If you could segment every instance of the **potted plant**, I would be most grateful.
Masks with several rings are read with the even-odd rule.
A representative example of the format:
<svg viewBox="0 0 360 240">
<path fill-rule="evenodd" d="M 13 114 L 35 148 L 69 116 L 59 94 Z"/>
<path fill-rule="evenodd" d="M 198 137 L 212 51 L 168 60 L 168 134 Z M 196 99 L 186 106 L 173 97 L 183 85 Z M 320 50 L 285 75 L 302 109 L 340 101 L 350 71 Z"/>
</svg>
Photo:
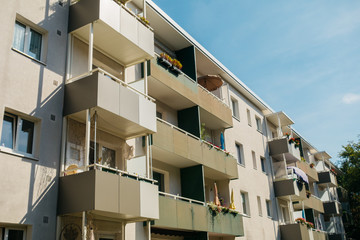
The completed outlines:
<svg viewBox="0 0 360 240">
<path fill-rule="evenodd" d="M 311 196 L 311 192 L 307 190 L 306 189 L 306 194 L 307 198 L 310 198 Z"/>
<path fill-rule="evenodd" d="M 310 166 L 309 164 L 310 168 L 314 168 L 315 164 L 314 163 L 310 163 Z"/>
<path fill-rule="evenodd" d="M 172 62 L 173 60 L 168 54 L 162 53 L 161 53 L 159 58 L 158 59 L 159 62 L 166 68 L 168 68 L 172 66 Z"/>
</svg>

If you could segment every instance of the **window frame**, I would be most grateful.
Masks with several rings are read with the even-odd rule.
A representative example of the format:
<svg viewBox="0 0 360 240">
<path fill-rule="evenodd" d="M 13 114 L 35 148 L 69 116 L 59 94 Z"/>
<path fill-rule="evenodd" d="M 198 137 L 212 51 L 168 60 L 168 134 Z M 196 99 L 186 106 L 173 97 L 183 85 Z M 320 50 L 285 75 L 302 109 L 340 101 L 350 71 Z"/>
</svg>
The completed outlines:
<svg viewBox="0 0 360 240">
<path fill-rule="evenodd" d="M 260 117 L 256 116 L 255 115 L 256 125 L 257 131 L 261 133 L 263 132 L 262 125 L 262 121 Z"/>
<path fill-rule="evenodd" d="M 4 119 L 4 117 L 7 116 L 14 117 L 15 121 L 15 126 L 14 126 L 12 131 L 13 139 L 13 147 L 11 148 L 4 146 L 0 146 L 0 151 L 30 158 L 34 158 L 35 156 L 36 148 L 37 130 L 38 126 L 38 121 L 35 120 L 25 116 L 21 114 L 17 114 L 10 111 L 5 110 L 2 121 L 2 125 L 1 127 L 3 131 Z M 23 119 L 25 121 L 31 122 L 33 125 L 32 134 L 31 149 L 31 153 L 25 152 L 19 150 L 20 129 L 22 122 L 23 124 Z M 1 130 L 0 143 L 2 139 L 2 136 L 3 132 Z"/>
<path fill-rule="evenodd" d="M 259 196 L 257 196 L 257 200 L 258 208 L 259 216 L 263 216 L 262 210 L 261 197 Z"/>
<path fill-rule="evenodd" d="M 239 105 L 237 100 L 236 99 L 231 97 L 231 104 L 232 116 L 236 119 L 240 121 Z"/>
<path fill-rule="evenodd" d="M 48 31 L 40 27 L 36 24 L 18 14 L 17 13 L 14 23 L 14 28 L 13 32 L 12 39 L 11 49 L 18 53 L 19 53 L 41 64 L 46 65 L 47 44 L 48 32 Z M 30 51 L 31 31 L 35 32 L 41 36 L 39 59 L 31 55 Z M 24 48 L 23 50 L 19 49 L 14 45 L 15 36 L 15 32 L 16 24 L 18 23 L 24 26 L 25 26 L 24 41 Z"/>
<path fill-rule="evenodd" d="M 261 169 L 264 174 L 267 174 L 267 161 L 265 157 L 261 156 L 260 155 Z"/>
<path fill-rule="evenodd" d="M 8 240 L 9 229 L 10 230 L 14 230 L 21 231 L 23 232 L 23 236 L 22 240 L 26 240 L 26 228 L 16 227 L 8 227 L 4 226 L 6 227 L 2 227 L 4 239 L 2 240 Z"/>
<path fill-rule="evenodd" d="M 251 128 L 252 124 L 251 117 L 251 113 L 249 109 L 247 109 L 247 118 L 248 124 Z"/>
<path fill-rule="evenodd" d="M 266 201 L 267 216 L 268 218 L 272 218 L 272 212 L 271 203 L 272 205 L 271 200 L 267 199 L 266 199 L 265 203 Z"/>
<path fill-rule="evenodd" d="M 243 145 L 241 143 L 235 142 L 236 155 L 237 159 L 237 164 L 240 165 L 245 166 L 244 152 Z"/>
<path fill-rule="evenodd" d="M 252 155 L 253 165 L 253 169 L 255 169 L 256 171 L 257 167 L 256 155 L 255 151 L 252 151 Z"/>
<path fill-rule="evenodd" d="M 240 191 L 241 203 L 242 212 L 244 215 L 251 216 L 250 211 L 250 205 L 248 192 L 242 191 Z M 244 208 L 245 205 L 245 210 Z"/>
</svg>

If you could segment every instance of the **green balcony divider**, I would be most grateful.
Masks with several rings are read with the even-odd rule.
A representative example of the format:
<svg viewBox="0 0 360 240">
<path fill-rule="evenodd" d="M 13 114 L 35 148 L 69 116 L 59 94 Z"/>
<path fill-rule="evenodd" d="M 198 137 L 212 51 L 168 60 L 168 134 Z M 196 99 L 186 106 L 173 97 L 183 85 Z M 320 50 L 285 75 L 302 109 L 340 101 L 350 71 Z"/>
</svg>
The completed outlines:
<svg viewBox="0 0 360 240">
<path fill-rule="evenodd" d="M 204 180 L 204 175 L 203 166 L 201 165 L 196 165 L 198 166 L 189 167 L 180 169 L 181 183 L 181 188 L 182 196 L 196 200 L 205 202 Z"/>
<path fill-rule="evenodd" d="M 200 137 L 200 125 L 199 108 L 198 106 L 194 106 L 186 109 L 180 110 L 177 113 L 178 123 L 178 127 L 198 137 Z"/>
<path fill-rule="evenodd" d="M 296 140 L 299 140 L 300 145 L 299 146 L 300 156 L 303 157 L 304 157 L 304 155 L 302 145 L 301 138 L 296 138 Z"/>
<path fill-rule="evenodd" d="M 305 213 L 306 219 L 307 221 L 315 224 L 314 222 L 314 218 L 313 209 L 305 209 Z"/>
<path fill-rule="evenodd" d="M 182 70 L 185 74 L 191 78 L 196 82 L 197 82 L 196 64 L 195 57 L 195 50 L 194 46 L 190 46 L 182 49 L 175 52 L 176 54 L 176 58 L 181 62 L 183 66 Z"/>
</svg>

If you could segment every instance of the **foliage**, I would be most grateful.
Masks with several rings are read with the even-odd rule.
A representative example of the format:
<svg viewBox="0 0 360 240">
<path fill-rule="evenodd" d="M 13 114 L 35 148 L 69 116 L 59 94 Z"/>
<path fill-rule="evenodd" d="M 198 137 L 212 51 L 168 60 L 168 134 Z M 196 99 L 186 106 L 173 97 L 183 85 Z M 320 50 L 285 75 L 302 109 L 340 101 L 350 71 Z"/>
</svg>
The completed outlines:
<svg viewBox="0 0 360 240">
<path fill-rule="evenodd" d="M 356 239 L 360 234 L 360 134 L 357 142 L 351 141 L 346 145 L 342 147 L 342 151 L 339 153 L 340 161 L 339 167 L 343 174 L 339 175 L 338 178 L 339 185 L 346 189 L 349 193 L 349 198 L 350 206 L 354 222 L 352 226 L 346 226 L 346 231 L 348 236 Z"/>
</svg>

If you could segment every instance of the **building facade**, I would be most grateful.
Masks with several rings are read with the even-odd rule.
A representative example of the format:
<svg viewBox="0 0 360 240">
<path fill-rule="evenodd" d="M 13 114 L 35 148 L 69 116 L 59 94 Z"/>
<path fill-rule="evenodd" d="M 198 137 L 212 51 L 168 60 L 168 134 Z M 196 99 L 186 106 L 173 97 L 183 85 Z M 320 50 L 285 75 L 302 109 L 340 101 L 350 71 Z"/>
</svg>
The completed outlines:
<svg viewBox="0 0 360 240">
<path fill-rule="evenodd" d="M 213 240 L 258 239 L 300 240 L 345 239 L 341 206 L 337 193 L 336 174 L 341 174 L 331 162 L 328 153 L 318 150 L 292 128 L 294 121 L 281 111 L 275 111 L 263 101 L 164 12 L 150 0 L 129 0 L 32 1 L 14 0 L 3 3 L 1 18 L 5 24 L 0 27 L 3 33 L 0 38 L 0 87 L 0 159 L 1 163 L 0 184 L 0 240 L 67 239 L 119 240 L 126 239 L 208 239 Z"/>
</svg>

